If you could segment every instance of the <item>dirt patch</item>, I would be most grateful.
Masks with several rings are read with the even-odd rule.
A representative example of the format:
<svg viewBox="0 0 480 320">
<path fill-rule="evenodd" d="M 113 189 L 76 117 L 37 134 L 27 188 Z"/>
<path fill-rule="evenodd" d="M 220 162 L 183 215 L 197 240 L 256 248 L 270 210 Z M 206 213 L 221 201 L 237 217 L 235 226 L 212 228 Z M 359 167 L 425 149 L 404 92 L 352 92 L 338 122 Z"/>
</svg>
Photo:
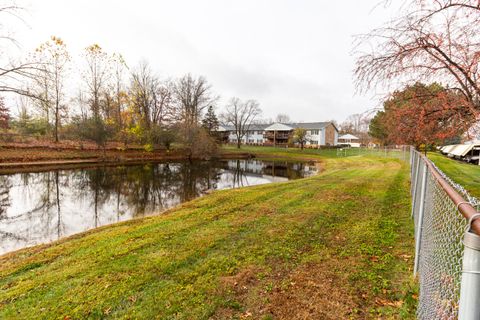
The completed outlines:
<svg viewBox="0 0 480 320">
<path fill-rule="evenodd" d="M 221 278 L 221 287 L 222 295 L 226 295 L 230 297 L 225 306 L 217 310 L 214 316 L 209 319 L 213 320 L 228 319 L 232 319 L 240 313 L 241 314 L 242 305 L 248 300 L 252 290 L 260 283 L 258 278 L 262 270 L 256 267 L 247 267 L 235 275 Z"/>
<path fill-rule="evenodd" d="M 232 296 L 232 300 L 239 304 L 228 307 L 221 308 L 212 319 L 231 319 L 236 318 L 249 319 L 347 319 L 356 316 L 352 313 L 356 306 L 355 300 L 347 290 L 346 280 L 336 273 L 335 266 L 327 262 L 311 262 L 292 270 L 276 270 L 271 272 L 269 276 L 259 280 L 259 269 L 251 268 L 243 270 L 234 276 L 225 278 L 224 282 L 225 290 Z"/>
<path fill-rule="evenodd" d="M 324 264 L 314 263 L 310 263 L 296 270 L 288 277 L 288 281 L 286 287 L 276 287 L 269 296 L 270 303 L 265 309 L 266 313 L 271 315 L 275 319 L 341 319 L 348 318 L 355 305 L 349 294 L 344 290 L 343 280 Z"/>
</svg>

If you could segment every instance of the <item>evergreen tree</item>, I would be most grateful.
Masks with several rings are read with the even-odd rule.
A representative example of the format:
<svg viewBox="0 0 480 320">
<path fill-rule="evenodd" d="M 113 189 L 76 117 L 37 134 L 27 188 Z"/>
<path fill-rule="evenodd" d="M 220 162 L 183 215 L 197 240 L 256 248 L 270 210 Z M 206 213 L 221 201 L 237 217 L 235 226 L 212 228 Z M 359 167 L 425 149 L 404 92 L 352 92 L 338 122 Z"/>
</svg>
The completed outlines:
<svg viewBox="0 0 480 320">
<path fill-rule="evenodd" d="M 369 135 L 374 138 L 379 140 L 381 143 L 385 145 L 389 143 L 388 140 L 388 133 L 386 128 L 385 127 L 385 111 L 378 111 L 374 117 L 371 121 L 369 125 Z"/>
<path fill-rule="evenodd" d="M 8 129 L 9 127 L 9 121 L 10 119 L 9 110 L 5 105 L 3 97 L 0 97 L 0 129 Z"/>
<path fill-rule="evenodd" d="M 219 126 L 219 122 L 217 117 L 214 111 L 213 106 L 209 106 L 206 114 L 202 121 L 202 127 L 204 128 L 211 134 L 217 130 Z"/>
</svg>

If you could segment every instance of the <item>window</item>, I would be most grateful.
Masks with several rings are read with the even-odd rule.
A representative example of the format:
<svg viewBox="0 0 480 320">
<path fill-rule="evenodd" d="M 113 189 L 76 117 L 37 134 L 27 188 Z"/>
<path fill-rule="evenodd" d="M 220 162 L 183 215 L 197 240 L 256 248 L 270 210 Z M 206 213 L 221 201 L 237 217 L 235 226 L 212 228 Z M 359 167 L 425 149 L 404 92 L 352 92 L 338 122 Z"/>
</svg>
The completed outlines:
<svg viewBox="0 0 480 320">
<path fill-rule="evenodd" d="M 312 131 L 312 135 L 318 135 L 319 134 L 319 130 L 312 130 L 311 133 Z"/>
</svg>

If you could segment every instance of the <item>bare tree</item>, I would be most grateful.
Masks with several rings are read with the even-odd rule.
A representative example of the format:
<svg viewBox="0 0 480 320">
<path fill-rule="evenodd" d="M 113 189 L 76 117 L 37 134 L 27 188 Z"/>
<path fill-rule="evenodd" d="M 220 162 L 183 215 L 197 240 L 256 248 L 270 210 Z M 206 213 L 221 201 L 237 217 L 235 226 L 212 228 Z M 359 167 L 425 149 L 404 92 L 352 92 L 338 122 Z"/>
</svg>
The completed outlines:
<svg viewBox="0 0 480 320">
<path fill-rule="evenodd" d="M 77 107 L 76 109 L 77 109 L 78 114 L 83 121 L 85 121 L 88 117 L 88 110 L 89 108 L 87 98 L 81 88 L 79 88 L 75 96 L 71 99 L 71 103 Z"/>
<path fill-rule="evenodd" d="M 291 121 L 290 117 L 286 114 L 281 114 L 281 113 L 277 115 L 275 121 L 279 123 L 290 123 Z"/>
<path fill-rule="evenodd" d="M 165 122 L 171 120 L 173 109 L 173 98 L 172 87 L 171 83 L 167 80 L 168 81 L 160 81 L 156 86 L 152 88 L 153 97 L 152 120 L 153 124 L 161 125 Z"/>
<path fill-rule="evenodd" d="M 151 125 L 151 116 L 150 112 L 151 104 L 151 88 L 153 84 L 156 80 L 152 74 L 150 66 L 143 60 L 132 73 L 131 76 L 131 83 L 129 92 L 130 100 L 135 112 L 138 116 L 140 121 L 145 128 L 149 129 Z"/>
<path fill-rule="evenodd" d="M 113 110 L 116 123 L 122 128 L 122 113 L 126 105 L 126 100 L 127 95 L 124 80 L 125 76 L 125 72 L 127 68 L 126 62 L 121 54 L 113 54 L 112 58 L 113 70 L 113 79 L 112 88 L 114 99 L 114 110 Z"/>
<path fill-rule="evenodd" d="M 101 102 L 102 96 L 105 92 L 111 71 L 110 64 L 110 59 L 108 56 L 98 44 L 94 44 L 85 48 L 84 55 L 86 63 L 86 69 L 82 75 L 87 88 L 87 92 L 89 99 L 90 109 L 94 117 L 99 118 L 101 115 Z"/>
<path fill-rule="evenodd" d="M 353 114 L 347 117 L 345 121 L 340 125 L 340 134 L 352 134 L 358 137 L 361 144 L 367 144 L 371 139 L 369 132 L 369 128 L 373 115 L 372 108 L 362 113 L 357 114 Z"/>
<path fill-rule="evenodd" d="M 30 80 L 32 80 L 28 91 L 32 93 L 31 99 L 34 107 L 39 111 L 41 116 L 45 119 L 48 124 L 50 123 L 51 117 L 52 106 L 51 97 L 53 93 L 51 92 L 52 88 L 51 84 L 49 71 L 46 64 L 41 64 L 35 72 L 35 77 Z"/>
<path fill-rule="evenodd" d="M 237 140 L 237 148 L 240 148 L 241 144 L 241 140 L 246 134 L 249 130 L 251 125 L 255 122 L 256 117 L 260 115 L 262 111 L 261 110 L 259 104 L 256 100 L 249 100 L 242 102 L 239 98 L 233 97 L 227 105 L 225 109 L 225 113 L 221 116 L 227 124 L 231 124 L 234 128 L 235 135 Z"/>
<path fill-rule="evenodd" d="M 368 129 L 371 118 L 370 113 L 362 113 L 358 114 L 355 114 L 349 115 L 346 119 L 341 125 L 341 132 L 344 133 L 354 133 L 352 134 L 364 133 L 368 132 Z"/>
<path fill-rule="evenodd" d="M 201 119 L 201 116 L 204 109 L 213 104 L 218 99 L 211 93 L 211 86 L 204 77 L 194 78 L 192 75 L 188 74 L 176 80 L 173 86 L 173 96 L 175 103 L 178 120 L 184 123 L 187 127 L 191 127 L 197 125 Z"/>
<path fill-rule="evenodd" d="M 172 94 L 168 82 L 162 82 L 157 75 L 154 74 L 147 62 L 141 62 L 137 68 L 133 71 L 131 76 L 130 97 L 131 102 L 142 123 L 146 129 L 150 129 L 152 124 L 161 126 L 169 114 L 172 102 Z"/>
<path fill-rule="evenodd" d="M 33 90 L 36 96 L 41 98 L 38 102 L 42 110 L 46 112 L 47 118 L 49 122 L 49 113 L 52 109 L 54 118 L 54 140 L 58 143 L 58 130 L 66 107 L 64 102 L 65 98 L 64 85 L 66 74 L 68 70 L 68 64 L 70 57 L 65 44 L 62 39 L 52 36 L 50 40 L 42 44 L 36 49 L 35 54 L 38 61 L 41 61 L 41 65 L 38 71 L 34 82 L 35 86 Z"/>
<path fill-rule="evenodd" d="M 439 0 L 435 1 L 413 0 L 403 7 L 408 9 L 391 23 L 376 29 L 365 35 L 359 36 L 357 51 L 358 57 L 355 72 L 358 89 L 365 90 L 379 86 L 396 87 L 421 81 L 428 83 L 435 82 L 442 83 L 446 90 L 452 90 L 460 93 L 463 97 L 462 107 L 457 109 L 465 118 L 478 119 L 480 112 L 480 34 L 479 30 L 480 14 L 480 3 L 476 0 Z"/>
<path fill-rule="evenodd" d="M 35 61 L 31 61 L 27 62 L 23 61 L 16 61 L 11 59 L 8 61 L 2 61 L 3 65 L 0 65 L 0 92 L 9 92 L 31 97 L 39 98 L 25 88 L 24 83 L 26 79 L 34 79 L 39 68 L 39 63 Z M 7 25 L 4 24 L 6 20 L 8 23 L 8 18 L 12 18 L 23 21 L 21 15 L 24 8 L 17 6 L 13 1 L 8 4 L 0 5 L 0 20 L 4 22 L 0 22 L 0 52 L 4 58 L 6 49 L 9 45 L 18 46 L 18 43 Z"/>
</svg>

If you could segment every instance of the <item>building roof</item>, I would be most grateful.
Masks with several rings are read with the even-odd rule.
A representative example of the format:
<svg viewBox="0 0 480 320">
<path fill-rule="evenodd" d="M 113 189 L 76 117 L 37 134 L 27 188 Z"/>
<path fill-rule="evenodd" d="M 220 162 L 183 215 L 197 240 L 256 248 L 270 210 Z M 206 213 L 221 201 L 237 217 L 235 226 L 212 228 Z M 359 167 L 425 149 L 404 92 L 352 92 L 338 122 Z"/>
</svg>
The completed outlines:
<svg viewBox="0 0 480 320">
<path fill-rule="evenodd" d="M 278 123 L 274 123 L 263 130 L 268 131 L 289 131 L 294 129 L 295 128 L 291 126 L 286 124 Z"/>
<path fill-rule="evenodd" d="M 219 125 L 217 131 L 217 132 L 221 132 L 230 131 L 228 128 L 228 126 L 225 126 Z"/>
<path fill-rule="evenodd" d="M 329 125 L 330 124 L 332 124 L 332 122 L 310 122 L 306 123 L 292 123 L 287 125 L 294 127 L 295 128 L 314 129 L 322 129 Z"/>
<path fill-rule="evenodd" d="M 467 155 L 472 149 L 475 149 L 480 147 L 480 142 L 474 142 L 472 143 L 466 144 L 450 145 L 442 147 L 441 150 L 442 152 L 450 155 L 463 157 Z"/>
<path fill-rule="evenodd" d="M 440 148 L 440 149 L 443 153 L 447 153 L 447 154 L 456 146 L 454 145 L 447 145 Z"/>
<path fill-rule="evenodd" d="M 339 137 L 338 138 L 338 139 L 349 140 L 359 140 L 359 138 L 353 135 L 349 134 L 344 134 L 346 135 L 343 135 Z"/>
<path fill-rule="evenodd" d="M 268 124 L 251 124 L 249 128 L 249 131 L 262 131 L 267 127 L 270 125 Z M 224 131 L 235 131 L 235 127 L 232 125 L 221 125 L 218 130 L 219 132 Z"/>
<path fill-rule="evenodd" d="M 269 125 L 270 124 L 251 124 L 249 129 L 252 131 L 252 130 L 261 131 L 265 130 Z"/>
<path fill-rule="evenodd" d="M 472 150 L 470 149 L 473 149 L 475 145 L 471 144 L 468 145 L 463 144 L 457 145 L 448 153 L 456 156 L 460 156 L 462 157 L 464 156 Z"/>
</svg>

